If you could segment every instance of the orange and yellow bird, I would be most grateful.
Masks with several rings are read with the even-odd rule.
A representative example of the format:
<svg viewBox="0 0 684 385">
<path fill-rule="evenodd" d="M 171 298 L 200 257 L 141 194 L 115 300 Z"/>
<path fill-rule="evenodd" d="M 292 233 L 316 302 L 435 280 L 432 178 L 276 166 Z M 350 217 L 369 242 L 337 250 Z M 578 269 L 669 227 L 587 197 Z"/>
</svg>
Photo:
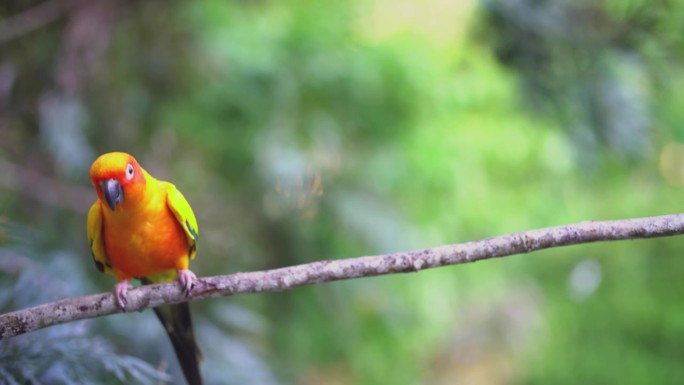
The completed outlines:
<svg viewBox="0 0 684 385">
<path fill-rule="evenodd" d="M 119 308 L 126 309 L 127 291 L 133 278 L 140 279 L 144 284 L 173 281 L 176 277 L 186 294 L 190 292 L 197 278 L 189 269 L 189 261 L 195 257 L 198 234 L 198 226 L 194 213 L 184 196 L 171 183 L 155 179 L 141 167 L 133 156 L 119 151 L 102 155 L 91 165 L 90 176 L 98 198 L 89 210 L 87 221 L 87 234 L 95 264 L 99 271 L 113 275 L 117 281 L 113 291 Z M 202 383 L 199 367 L 201 354 L 195 341 L 188 302 L 175 305 L 164 305 L 154 309 L 169 335 L 186 378 L 190 385 L 198 385 Z"/>
</svg>

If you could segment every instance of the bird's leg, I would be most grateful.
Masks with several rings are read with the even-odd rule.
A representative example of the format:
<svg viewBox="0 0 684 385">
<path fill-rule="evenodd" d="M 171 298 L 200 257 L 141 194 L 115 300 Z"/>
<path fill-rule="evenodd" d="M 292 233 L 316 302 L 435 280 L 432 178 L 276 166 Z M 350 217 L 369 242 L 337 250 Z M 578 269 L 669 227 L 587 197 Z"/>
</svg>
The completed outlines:
<svg viewBox="0 0 684 385">
<path fill-rule="evenodd" d="M 186 297 L 189 296 L 190 292 L 194 287 L 197 280 L 196 276 L 193 272 L 188 269 L 182 269 L 177 271 L 177 278 L 179 282 Z"/>
<path fill-rule="evenodd" d="M 114 287 L 114 293 L 117 306 L 122 310 L 125 311 L 126 306 L 127 302 L 127 291 L 130 285 L 129 280 L 123 280 L 116 283 Z"/>
</svg>

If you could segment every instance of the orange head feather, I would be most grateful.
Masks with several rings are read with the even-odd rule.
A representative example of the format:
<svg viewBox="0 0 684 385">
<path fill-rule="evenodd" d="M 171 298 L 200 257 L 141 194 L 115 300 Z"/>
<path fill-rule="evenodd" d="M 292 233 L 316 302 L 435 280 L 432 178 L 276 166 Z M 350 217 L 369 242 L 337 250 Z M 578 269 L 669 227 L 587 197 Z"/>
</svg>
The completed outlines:
<svg viewBox="0 0 684 385">
<path fill-rule="evenodd" d="M 119 206 L 124 207 L 133 205 L 143 198 L 146 183 L 145 172 L 132 155 L 121 152 L 110 152 L 102 155 L 95 160 L 90 169 L 90 174 L 91 180 L 100 200 L 108 206 L 111 210 L 115 210 Z"/>
</svg>

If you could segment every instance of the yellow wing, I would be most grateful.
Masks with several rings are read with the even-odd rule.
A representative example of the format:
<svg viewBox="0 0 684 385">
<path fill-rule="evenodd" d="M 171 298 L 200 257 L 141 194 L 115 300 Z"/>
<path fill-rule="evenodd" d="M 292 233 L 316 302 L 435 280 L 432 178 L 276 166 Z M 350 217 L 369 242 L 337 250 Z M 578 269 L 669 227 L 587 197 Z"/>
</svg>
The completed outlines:
<svg viewBox="0 0 684 385">
<path fill-rule="evenodd" d="M 167 204 L 184 230 L 188 241 L 189 246 L 188 255 L 191 260 L 196 256 L 196 251 L 198 236 L 198 226 L 196 218 L 192 209 L 187 201 L 180 191 L 171 183 L 164 182 L 168 184 L 167 197 Z"/>
<path fill-rule="evenodd" d="M 113 274 L 112 266 L 105 252 L 103 238 L 103 223 L 102 216 L 101 203 L 98 199 L 90 208 L 87 219 L 87 235 L 92 254 L 92 257 L 96 266 L 99 271 L 104 273 Z"/>
</svg>

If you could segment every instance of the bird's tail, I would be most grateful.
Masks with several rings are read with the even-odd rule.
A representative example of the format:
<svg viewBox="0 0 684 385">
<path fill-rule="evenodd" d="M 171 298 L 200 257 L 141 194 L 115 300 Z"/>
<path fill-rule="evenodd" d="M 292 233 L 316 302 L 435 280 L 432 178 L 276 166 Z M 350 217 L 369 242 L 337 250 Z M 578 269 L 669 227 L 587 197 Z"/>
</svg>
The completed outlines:
<svg viewBox="0 0 684 385">
<path fill-rule="evenodd" d="M 154 308 L 155 313 L 168 334 L 185 377 L 189 385 L 202 385 L 202 380 L 199 368 L 199 364 L 203 358 L 194 336 L 189 305 L 186 301 L 185 303 L 170 305 L 164 305 Z"/>
</svg>

